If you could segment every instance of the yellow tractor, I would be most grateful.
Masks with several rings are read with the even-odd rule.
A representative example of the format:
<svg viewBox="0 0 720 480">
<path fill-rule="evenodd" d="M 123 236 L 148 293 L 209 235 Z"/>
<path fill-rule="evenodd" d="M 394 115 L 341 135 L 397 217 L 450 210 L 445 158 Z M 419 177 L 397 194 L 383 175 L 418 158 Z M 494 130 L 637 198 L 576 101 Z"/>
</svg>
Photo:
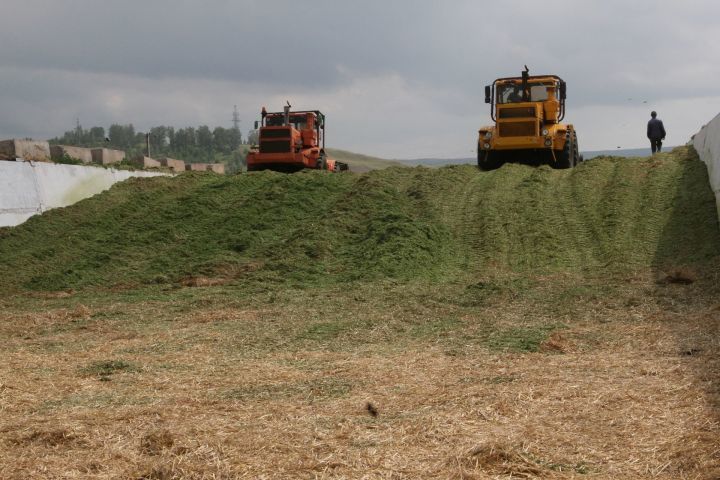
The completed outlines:
<svg viewBox="0 0 720 480">
<path fill-rule="evenodd" d="M 479 168 L 486 170 L 496 169 L 508 162 L 513 162 L 531 165 L 548 164 L 554 168 L 571 168 L 583 160 L 578 151 L 577 136 L 573 125 L 561 123 L 565 115 L 566 83 L 560 77 L 553 75 L 530 76 L 527 65 L 520 77 L 499 78 L 485 88 L 485 102 L 491 104 L 491 117 L 495 125 L 482 127 L 479 131 L 477 158 Z"/>
</svg>

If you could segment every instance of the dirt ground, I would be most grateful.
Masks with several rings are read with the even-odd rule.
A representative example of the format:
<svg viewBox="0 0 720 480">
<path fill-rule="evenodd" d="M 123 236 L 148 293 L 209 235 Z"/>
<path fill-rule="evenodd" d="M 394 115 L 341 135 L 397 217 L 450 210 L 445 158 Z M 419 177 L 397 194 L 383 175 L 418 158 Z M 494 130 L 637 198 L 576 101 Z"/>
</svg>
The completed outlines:
<svg viewBox="0 0 720 480">
<path fill-rule="evenodd" d="M 476 305 L 437 301 L 443 295 L 415 286 L 375 286 L 308 298 L 305 291 L 240 300 L 224 287 L 188 288 L 138 298 L 111 292 L 102 295 L 66 294 L 20 296 L 4 301 L 0 315 L 0 444 L 0 478 L 190 479 L 279 478 L 389 479 L 410 478 L 619 478 L 720 479 L 720 358 L 719 354 L 720 303 L 714 293 L 715 277 L 689 284 L 663 283 L 643 275 L 614 280 L 616 288 L 606 295 L 603 284 L 592 281 L 562 303 L 537 301 L 537 296 L 515 295 Z M 575 279 L 567 279 L 567 292 L 574 292 Z"/>
</svg>

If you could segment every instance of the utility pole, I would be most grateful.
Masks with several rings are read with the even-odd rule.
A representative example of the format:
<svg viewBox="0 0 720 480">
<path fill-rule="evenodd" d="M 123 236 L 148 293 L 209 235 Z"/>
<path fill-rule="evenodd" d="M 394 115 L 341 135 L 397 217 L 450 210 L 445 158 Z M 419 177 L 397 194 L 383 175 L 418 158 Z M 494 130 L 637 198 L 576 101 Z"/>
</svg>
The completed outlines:
<svg viewBox="0 0 720 480">
<path fill-rule="evenodd" d="M 82 128 L 79 119 L 79 117 L 76 117 L 76 126 L 75 130 L 76 138 L 76 145 L 80 146 L 82 138 Z"/>
<path fill-rule="evenodd" d="M 237 105 L 234 105 L 233 117 L 232 118 L 235 131 L 239 131 L 239 126 L 240 122 L 239 115 L 237 108 Z"/>
<path fill-rule="evenodd" d="M 237 109 L 237 105 L 234 105 L 233 118 L 232 116 L 233 121 L 234 129 L 237 135 L 238 141 L 240 144 L 242 140 L 240 129 L 240 123 L 239 114 Z"/>
</svg>

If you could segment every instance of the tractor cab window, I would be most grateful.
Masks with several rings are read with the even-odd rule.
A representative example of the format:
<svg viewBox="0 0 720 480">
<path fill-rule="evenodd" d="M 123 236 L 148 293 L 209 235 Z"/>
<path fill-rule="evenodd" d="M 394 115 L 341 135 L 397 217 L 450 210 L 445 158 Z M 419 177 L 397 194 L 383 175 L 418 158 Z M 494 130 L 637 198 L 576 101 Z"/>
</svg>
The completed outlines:
<svg viewBox="0 0 720 480">
<path fill-rule="evenodd" d="M 303 130 L 307 128 L 307 119 L 306 115 L 291 115 L 290 118 L 290 124 L 297 130 Z"/>
<path fill-rule="evenodd" d="M 522 102 L 522 89 L 521 85 L 507 84 L 498 87 L 498 103 L 502 104 L 511 103 L 515 103 Z"/>
<path fill-rule="evenodd" d="M 548 99 L 547 86 L 543 84 L 530 84 L 530 101 L 535 102 L 545 101 Z"/>
<path fill-rule="evenodd" d="M 266 119 L 266 125 L 269 126 L 283 126 L 284 122 L 283 116 L 281 115 L 269 115 Z"/>
<path fill-rule="evenodd" d="M 502 104 L 523 102 L 523 93 L 521 84 L 506 84 L 498 87 L 498 103 Z M 540 83 L 529 83 L 529 102 L 535 102 L 546 101 L 548 98 L 547 85 Z"/>
<path fill-rule="evenodd" d="M 289 118 L 290 127 L 291 126 L 298 130 L 303 130 L 307 128 L 307 119 L 306 115 L 293 115 L 291 114 Z M 266 119 L 266 126 L 284 126 L 284 115 L 280 114 L 281 115 L 268 115 Z"/>
</svg>

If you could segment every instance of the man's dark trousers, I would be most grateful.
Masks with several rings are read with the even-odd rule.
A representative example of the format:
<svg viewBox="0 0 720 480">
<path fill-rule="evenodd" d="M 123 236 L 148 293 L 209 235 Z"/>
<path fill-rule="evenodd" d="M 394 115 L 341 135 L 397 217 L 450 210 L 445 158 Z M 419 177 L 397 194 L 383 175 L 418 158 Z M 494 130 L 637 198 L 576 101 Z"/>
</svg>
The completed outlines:
<svg viewBox="0 0 720 480">
<path fill-rule="evenodd" d="M 651 143 L 651 149 L 653 154 L 657 152 L 659 153 L 661 151 L 662 143 L 662 139 L 650 139 Z"/>
</svg>

